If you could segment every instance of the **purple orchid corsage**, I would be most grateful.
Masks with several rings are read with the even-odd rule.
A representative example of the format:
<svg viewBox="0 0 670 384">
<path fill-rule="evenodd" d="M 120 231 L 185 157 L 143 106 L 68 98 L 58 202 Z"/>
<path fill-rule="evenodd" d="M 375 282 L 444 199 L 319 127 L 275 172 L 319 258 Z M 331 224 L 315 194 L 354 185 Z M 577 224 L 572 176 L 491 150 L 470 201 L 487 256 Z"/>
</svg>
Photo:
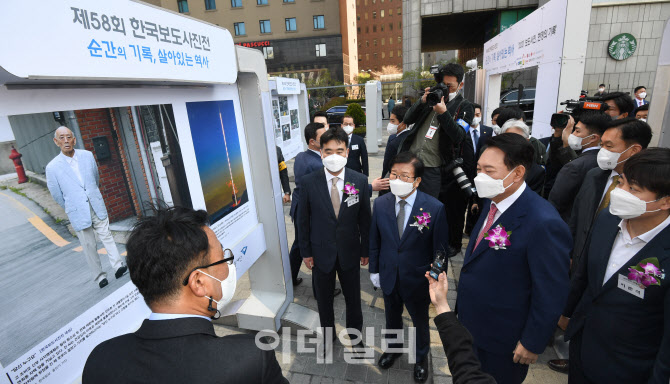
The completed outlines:
<svg viewBox="0 0 670 384">
<path fill-rule="evenodd" d="M 359 194 L 359 190 L 355 188 L 355 185 L 350 183 L 346 183 L 342 192 L 348 195 L 349 196 L 351 196 Z"/>
<path fill-rule="evenodd" d="M 499 224 L 494 228 L 490 229 L 487 233 L 488 236 L 483 239 L 490 241 L 489 242 L 489 247 L 497 250 L 502 249 L 506 249 L 506 247 L 512 245 L 509 239 L 512 233 L 511 231 L 506 231 L 504 227 Z"/>
<path fill-rule="evenodd" d="M 417 228 L 421 234 L 424 228 L 429 229 L 429 228 L 428 224 L 432 221 L 430 220 L 431 216 L 430 213 L 426 212 L 422 214 L 417 216 L 414 216 L 415 222 L 409 226 L 413 227 L 417 227 Z"/>
<path fill-rule="evenodd" d="M 629 267 L 628 279 L 637 283 L 643 289 L 653 285 L 661 286 L 660 280 L 666 277 L 663 270 L 658 267 L 658 258 L 649 258 L 640 262 L 638 265 Z"/>
</svg>

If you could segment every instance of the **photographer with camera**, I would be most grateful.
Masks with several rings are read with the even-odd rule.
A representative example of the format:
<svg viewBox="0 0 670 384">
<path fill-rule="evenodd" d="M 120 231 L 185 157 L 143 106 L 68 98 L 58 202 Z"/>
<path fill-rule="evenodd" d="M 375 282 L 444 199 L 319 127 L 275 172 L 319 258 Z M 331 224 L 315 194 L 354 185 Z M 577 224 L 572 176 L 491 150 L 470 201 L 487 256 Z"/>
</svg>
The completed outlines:
<svg viewBox="0 0 670 384">
<path fill-rule="evenodd" d="M 460 251 L 464 224 L 464 216 L 468 198 L 474 193 L 469 174 L 474 175 L 474 149 L 468 133 L 474 114 L 473 104 L 464 98 L 459 92 L 463 85 L 464 72 L 462 66 L 454 62 L 439 67 L 434 65 L 431 69 L 437 83 L 434 87 L 425 89 L 423 96 L 407 111 L 404 120 L 405 124 L 414 124 L 414 129 L 406 134 L 399 146 L 398 152 L 410 151 L 419 157 L 425 165 L 423 180 L 419 187 L 421 191 L 441 200 L 445 204 L 452 248 L 449 252 L 449 257 L 453 256 Z"/>
</svg>

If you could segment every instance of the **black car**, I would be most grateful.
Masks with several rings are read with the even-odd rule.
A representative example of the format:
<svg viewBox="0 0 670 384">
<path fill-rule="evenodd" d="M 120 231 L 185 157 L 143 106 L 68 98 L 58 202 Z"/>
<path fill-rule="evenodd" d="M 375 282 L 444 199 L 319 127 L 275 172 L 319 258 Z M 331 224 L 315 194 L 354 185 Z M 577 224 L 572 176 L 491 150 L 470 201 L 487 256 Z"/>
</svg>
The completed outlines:
<svg viewBox="0 0 670 384">
<path fill-rule="evenodd" d="M 342 105 L 340 106 L 336 106 L 332 107 L 326 111 L 328 121 L 329 125 L 338 126 L 342 124 L 342 121 L 348 107 L 348 105 Z M 363 111 L 365 112 L 365 106 L 362 106 Z"/>
<path fill-rule="evenodd" d="M 534 87 L 524 88 L 521 99 L 518 105 L 524 112 L 526 123 L 532 123 L 533 117 L 535 98 L 535 94 L 536 90 Z M 514 89 L 502 93 L 499 105 L 501 107 L 513 106 L 517 106 L 517 104 L 519 93 L 518 89 Z"/>
</svg>

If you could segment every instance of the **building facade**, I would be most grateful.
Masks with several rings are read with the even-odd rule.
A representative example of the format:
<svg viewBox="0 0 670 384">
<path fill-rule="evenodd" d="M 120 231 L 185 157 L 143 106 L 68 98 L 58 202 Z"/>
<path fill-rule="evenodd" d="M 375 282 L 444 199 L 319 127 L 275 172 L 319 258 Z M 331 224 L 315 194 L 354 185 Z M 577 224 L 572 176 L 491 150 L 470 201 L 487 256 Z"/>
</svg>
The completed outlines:
<svg viewBox="0 0 670 384">
<path fill-rule="evenodd" d="M 147 2 L 220 26 L 229 30 L 236 44 L 260 50 L 264 54 L 269 73 L 282 73 L 320 69 L 328 69 L 333 78 L 348 83 L 358 72 L 358 59 L 356 40 L 355 0 L 151 0 Z"/>
<path fill-rule="evenodd" d="M 380 72 L 384 66 L 397 66 L 402 74 L 403 66 L 403 40 L 402 0 L 356 0 L 356 10 L 358 45 L 359 60 L 358 61 L 360 70 Z"/>
</svg>

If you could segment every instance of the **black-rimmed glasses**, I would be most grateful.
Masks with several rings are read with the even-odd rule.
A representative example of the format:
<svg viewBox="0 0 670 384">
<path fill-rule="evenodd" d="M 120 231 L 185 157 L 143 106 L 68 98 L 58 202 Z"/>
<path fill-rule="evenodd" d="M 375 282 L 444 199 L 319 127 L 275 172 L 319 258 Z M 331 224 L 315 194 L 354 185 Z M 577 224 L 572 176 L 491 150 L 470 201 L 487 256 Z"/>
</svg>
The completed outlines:
<svg viewBox="0 0 670 384">
<path fill-rule="evenodd" d="M 188 281 L 191 274 L 195 271 L 199 269 L 204 269 L 225 263 L 229 265 L 233 265 L 234 261 L 234 255 L 230 249 L 224 249 L 224 257 L 223 259 L 208 265 L 199 266 L 190 271 L 183 281 L 183 286 L 188 285 Z"/>
</svg>

